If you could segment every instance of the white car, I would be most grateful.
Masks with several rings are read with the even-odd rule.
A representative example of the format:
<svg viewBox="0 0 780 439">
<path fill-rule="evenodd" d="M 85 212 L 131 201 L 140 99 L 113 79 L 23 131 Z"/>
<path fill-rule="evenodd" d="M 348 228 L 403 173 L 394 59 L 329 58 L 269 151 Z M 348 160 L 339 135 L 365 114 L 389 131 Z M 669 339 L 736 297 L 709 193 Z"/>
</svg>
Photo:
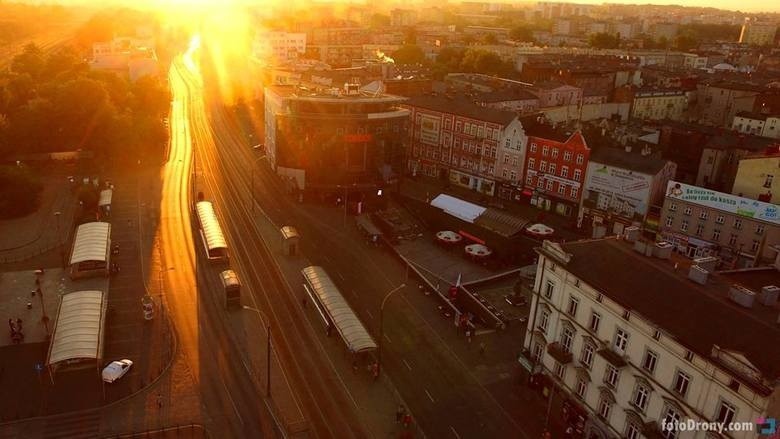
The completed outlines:
<svg viewBox="0 0 780 439">
<path fill-rule="evenodd" d="M 132 360 L 126 359 L 121 359 L 123 360 L 114 361 L 109 364 L 103 369 L 102 373 L 102 377 L 103 381 L 108 383 L 112 383 L 119 379 L 127 373 L 133 364 Z"/>
</svg>

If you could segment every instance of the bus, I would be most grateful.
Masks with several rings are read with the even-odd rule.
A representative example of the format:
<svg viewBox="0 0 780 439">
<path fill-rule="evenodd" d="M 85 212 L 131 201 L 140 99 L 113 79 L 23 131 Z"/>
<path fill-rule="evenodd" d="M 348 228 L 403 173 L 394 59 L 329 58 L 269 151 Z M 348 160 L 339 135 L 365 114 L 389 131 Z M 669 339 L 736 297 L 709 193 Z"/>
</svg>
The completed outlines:
<svg viewBox="0 0 780 439">
<path fill-rule="evenodd" d="M 232 270 L 226 270 L 222 272 L 220 276 L 225 293 L 226 307 L 241 307 L 240 293 L 241 285 L 236 273 Z"/>
<path fill-rule="evenodd" d="M 226 262 L 228 259 L 228 253 L 227 244 L 218 221 L 211 202 L 205 201 L 199 201 L 196 205 L 196 210 L 198 219 L 200 236 L 206 252 L 209 261 L 214 262 Z"/>
</svg>

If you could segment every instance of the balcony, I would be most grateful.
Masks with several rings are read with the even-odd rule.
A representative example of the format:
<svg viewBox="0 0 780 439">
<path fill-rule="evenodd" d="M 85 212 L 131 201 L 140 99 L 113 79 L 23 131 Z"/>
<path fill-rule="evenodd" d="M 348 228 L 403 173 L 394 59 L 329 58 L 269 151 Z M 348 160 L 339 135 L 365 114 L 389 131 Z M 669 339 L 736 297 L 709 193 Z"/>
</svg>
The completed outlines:
<svg viewBox="0 0 780 439">
<path fill-rule="evenodd" d="M 567 350 L 560 342 L 556 342 L 548 344 L 547 349 L 548 354 L 554 358 L 555 360 L 564 365 L 572 362 L 572 353 Z"/>
<path fill-rule="evenodd" d="M 621 368 L 626 366 L 627 362 L 624 357 L 620 354 L 609 348 L 602 348 L 596 352 L 605 359 L 609 363 L 617 368 Z"/>
</svg>

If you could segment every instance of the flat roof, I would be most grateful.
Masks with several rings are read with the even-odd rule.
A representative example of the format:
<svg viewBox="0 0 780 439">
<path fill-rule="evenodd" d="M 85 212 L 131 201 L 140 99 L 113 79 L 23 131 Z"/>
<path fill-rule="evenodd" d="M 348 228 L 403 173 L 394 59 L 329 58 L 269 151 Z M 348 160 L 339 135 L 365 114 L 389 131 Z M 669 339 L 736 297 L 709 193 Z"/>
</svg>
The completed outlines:
<svg viewBox="0 0 780 439">
<path fill-rule="evenodd" d="M 447 114 L 452 114 L 467 117 L 472 119 L 490 122 L 505 126 L 512 122 L 518 116 L 513 112 L 484 107 L 475 104 L 471 101 L 460 96 L 451 98 L 446 96 L 420 95 L 412 98 L 403 104 L 407 106 L 423 108 Z"/>
<path fill-rule="evenodd" d="M 595 163 L 604 164 L 647 174 L 652 175 L 658 174 L 667 164 L 668 160 L 652 155 L 643 155 L 638 151 L 627 152 L 623 149 L 608 147 L 604 147 L 593 150 L 590 156 L 590 162 Z M 639 146 L 634 146 L 635 151 L 642 148 Z"/>
<path fill-rule="evenodd" d="M 80 225 L 76 231 L 70 262 L 71 265 L 86 261 L 106 261 L 108 251 L 110 232 L 110 224 L 106 222 L 93 222 Z"/>
<path fill-rule="evenodd" d="M 78 291 L 63 295 L 61 299 L 51 343 L 48 354 L 47 364 L 51 366 L 64 361 L 84 359 L 93 359 L 100 360 L 103 356 L 103 341 L 107 298 L 103 291 L 94 290 L 90 291 Z"/>
<path fill-rule="evenodd" d="M 771 310 L 756 301 L 752 309 L 743 308 L 726 298 L 734 278 L 710 274 L 707 285 L 700 285 L 687 278 L 687 270 L 676 270 L 669 261 L 644 256 L 633 250 L 631 243 L 611 238 L 576 241 L 562 244 L 561 248 L 572 256 L 568 263 L 560 262 L 570 272 L 619 304 L 658 325 L 663 331 L 700 356 L 710 359 L 714 346 L 741 353 L 770 381 L 780 377 L 780 344 L 767 340 L 780 340 L 780 330 L 775 321 L 778 315 L 777 305 Z M 542 248 L 539 252 L 551 257 L 555 257 Z M 696 316 L 692 317 L 691 310 L 696 310 Z"/>
</svg>

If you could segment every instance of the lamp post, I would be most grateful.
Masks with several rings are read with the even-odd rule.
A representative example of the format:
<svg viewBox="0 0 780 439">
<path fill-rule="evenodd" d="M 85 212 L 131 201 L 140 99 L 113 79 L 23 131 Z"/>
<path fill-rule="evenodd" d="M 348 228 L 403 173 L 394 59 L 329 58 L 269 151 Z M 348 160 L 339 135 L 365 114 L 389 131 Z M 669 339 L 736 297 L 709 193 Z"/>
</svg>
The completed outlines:
<svg viewBox="0 0 780 439">
<path fill-rule="evenodd" d="M 249 310 L 254 312 L 258 314 L 263 321 L 266 327 L 267 334 L 266 353 L 266 367 L 267 371 L 266 376 L 266 396 L 271 398 L 271 347 L 271 330 L 270 321 L 264 313 L 258 309 L 251 307 L 247 306 L 243 306 L 243 309 Z"/>
<path fill-rule="evenodd" d="M 378 373 L 381 372 L 381 359 L 382 355 L 383 333 L 383 315 L 385 306 L 389 298 L 397 291 L 405 287 L 405 283 L 402 284 L 393 289 L 386 294 L 382 301 L 380 306 L 379 321 L 379 337 L 377 353 L 377 369 Z"/>
</svg>

